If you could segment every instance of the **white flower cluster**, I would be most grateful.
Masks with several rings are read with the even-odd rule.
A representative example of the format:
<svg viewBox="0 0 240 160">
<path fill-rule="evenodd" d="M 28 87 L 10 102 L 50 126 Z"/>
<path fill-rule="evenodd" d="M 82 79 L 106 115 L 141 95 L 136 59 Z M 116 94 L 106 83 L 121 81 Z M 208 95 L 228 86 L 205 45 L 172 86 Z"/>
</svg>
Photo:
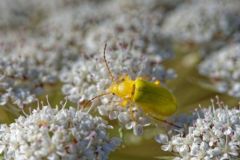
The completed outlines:
<svg viewBox="0 0 240 160">
<path fill-rule="evenodd" d="M 235 43 L 229 45 L 210 55 L 200 64 L 199 68 L 199 72 L 204 75 L 210 77 L 213 81 L 213 83 L 219 92 L 227 92 L 230 96 L 240 97 L 240 47 L 240 43 Z"/>
<path fill-rule="evenodd" d="M 10 160 L 14 159 L 19 160 L 40 160 L 44 159 L 49 160 L 96 160 L 103 160 L 108 159 L 108 155 L 120 145 L 120 139 L 115 137 L 114 138 L 110 138 L 107 132 L 111 127 L 99 117 L 93 117 L 87 113 L 70 107 L 69 109 L 64 108 L 53 108 L 50 106 L 43 106 L 42 109 L 34 109 L 31 114 L 25 117 L 23 116 L 18 117 L 15 122 L 9 125 L 1 125 L 0 130 L 0 153 L 3 154 L 5 160 Z"/>
<path fill-rule="evenodd" d="M 156 1 L 143 5 L 139 5 L 134 9 L 133 9 L 123 7 L 131 2 L 108 1 L 110 2 L 99 4 L 89 3 L 82 5 L 80 5 L 74 8 L 62 10 L 60 14 L 57 13 L 53 15 L 40 25 L 40 29 L 45 34 L 51 37 L 55 37 L 56 41 L 61 43 L 68 42 L 73 46 L 75 46 L 82 52 L 89 54 L 97 53 L 107 40 L 110 47 L 116 49 L 116 43 L 132 44 L 133 48 L 145 53 L 152 53 L 161 55 L 165 58 L 170 56 L 170 46 L 160 38 L 160 25 L 162 18 L 162 13 L 160 9 L 151 9 L 147 6 L 151 4 L 152 8 L 154 8 Z"/>
<path fill-rule="evenodd" d="M 114 15 L 115 15 L 118 9 L 115 9 L 117 6 L 112 3 L 105 3 L 103 2 L 102 4 L 98 4 L 98 5 L 90 3 L 82 4 L 84 5 L 79 5 L 73 8 L 66 8 L 62 10 L 60 11 L 62 12 L 57 12 L 44 21 L 39 27 L 40 32 L 45 35 L 51 37 L 53 41 L 54 40 L 56 44 L 59 43 L 64 44 L 68 47 L 74 48 L 77 49 L 79 54 L 83 52 L 89 54 L 90 51 L 86 50 L 82 50 L 82 48 L 84 44 L 84 38 L 88 30 L 95 27 L 95 25 L 98 25 L 102 23 L 107 19 L 109 19 Z M 112 13 L 115 8 L 114 14 L 109 14 Z"/>
<path fill-rule="evenodd" d="M 86 0 L 40 0 L 42 1 L 36 0 L 1 0 L 0 3 L 0 27 L 8 27 L 12 28 L 17 27 L 27 27 L 36 25 L 35 23 L 43 19 L 53 13 L 57 10 L 63 8 L 67 6 L 73 6 L 80 3 L 84 2 Z"/>
<path fill-rule="evenodd" d="M 57 2 L 56 0 L 52 1 L 44 0 L 40 1 L 36 0 L 12 0 L 10 1 L 6 0 L 2 0 L 0 3 L 0 27 L 17 27 L 22 26 L 31 25 L 31 20 L 35 19 L 44 18 L 40 16 L 44 16 L 43 14 L 52 10 L 57 7 Z"/>
<path fill-rule="evenodd" d="M 11 101 L 16 104 L 20 107 L 22 107 L 26 104 L 30 103 L 34 100 L 36 96 L 42 93 L 44 86 L 50 84 L 56 84 L 59 79 L 58 76 L 62 69 L 68 67 L 69 61 L 75 61 L 79 55 L 77 50 L 70 47 L 66 47 L 65 43 L 59 43 L 54 39 L 43 37 L 36 37 L 30 36 L 26 33 L 30 37 L 26 38 L 27 37 L 18 33 L 11 33 L 3 34 L 6 39 L 0 39 L 1 46 L 0 55 L 2 57 L 0 60 L 0 105 L 4 105 Z"/>
<path fill-rule="evenodd" d="M 107 88 L 110 86 L 111 82 L 109 75 L 101 55 L 96 55 L 95 57 L 85 60 L 80 59 L 76 63 L 72 65 L 72 69 L 69 71 L 67 70 L 61 74 L 61 79 L 64 84 L 62 90 L 63 92 L 71 101 L 79 103 L 85 100 L 88 100 L 100 94 L 105 93 Z M 144 57 L 141 58 L 142 55 L 136 52 L 123 49 L 122 50 L 112 51 L 107 53 L 107 60 L 109 63 L 112 72 L 116 78 L 122 75 L 129 74 L 134 80 L 137 76 L 141 76 L 149 78 L 149 80 L 159 80 L 162 82 L 171 79 L 175 77 L 174 71 L 170 69 L 166 70 L 159 64 L 155 61 L 148 60 Z M 139 108 L 135 107 L 134 111 L 130 111 L 128 107 L 124 108 L 119 105 L 120 100 L 116 97 L 112 98 L 112 96 L 107 96 L 99 99 L 103 100 L 98 106 L 99 113 L 102 115 L 107 116 L 111 119 L 118 119 L 120 123 L 129 129 L 134 129 L 142 127 L 148 124 L 148 121 L 146 117 Z M 139 128 L 139 130 L 138 134 L 142 133 Z M 131 116 L 133 112 L 134 116 Z"/>
<path fill-rule="evenodd" d="M 85 45 L 87 50 L 89 50 L 93 52 L 97 52 L 103 46 L 105 42 L 109 42 L 109 47 L 113 49 L 117 49 L 116 43 L 131 44 L 136 51 L 141 52 L 147 54 L 158 54 L 164 58 L 170 58 L 171 54 L 170 46 L 168 46 L 170 43 L 167 44 L 163 42 L 160 33 L 160 26 L 162 19 L 162 13 L 160 9 L 150 10 L 136 10 L 132 9 L 120 14 L 116 17 L 112 18 L 89 30 L 89 31 L 86 35 Z"/>
<path fill-rule="evenodd" d="M 223 38 L 230 34 L 238 29 L 239 23 L 240 5 L 240 1 L 236 0 L 193 0 L 191 3 L 187 2 L 180 6 L 174 11 L 166 18 L 164 22 L 161 30 L 163 35 L 169 36 L 175 40 L 182 41 L 187 41 L 199 43 L 209 42 L 211 40 L 215 38 Z"/>
<path fill-rule="evenodd" d="M 0 60 L 0 94 L 1 92 L 0 99 L 0 105 L 5 105 L 10 101 L 15 104 L 22 108 L 24 105 L 33 102 L 35 99 L 35 95 L 41 94 L 44 83 L 45 84 L 51 84 L 55 81 L 56 77 L 53 73 L 49 73 L 48 69 L 43 66 L 37 66 L 33 64 L 26 58 L 20 56 L 14 55 L 16 56 L 9 56 L 11 57 L 3 56 Z"/>
<path fill-rule="evenodd" d="M 192 125 L 188 126 L 187 130 L 171 136 L 170 137 L 164 134 L 161 134 L 156 138 L 157 142 L 162 144 L 161 148 L 165 151 L 168 151 L 177 153 L 179 157 L 174 158 L 177 160 L 195 160 L 204 159 L 208 160 L 213 159 L 219 159 L 223 160 L 228 159 L 237 159 L 240 154 L 239 150 L 240 146 L 239 136 L 240 138 L 240 108 L 230 109 L 226 106 L 223 107 L 221 104 L 217 104 L 219 108 L 215 109 L 214 104 L 210 107 L 205 109 L 198 110 L 199 117 L 194 121 Z"/>
</svg>

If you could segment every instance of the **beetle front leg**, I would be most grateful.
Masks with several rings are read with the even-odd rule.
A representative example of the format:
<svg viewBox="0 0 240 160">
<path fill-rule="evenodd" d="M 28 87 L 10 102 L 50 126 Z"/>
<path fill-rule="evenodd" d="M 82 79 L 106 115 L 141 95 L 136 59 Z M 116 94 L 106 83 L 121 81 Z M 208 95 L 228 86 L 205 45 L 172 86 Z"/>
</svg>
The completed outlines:
<svg viewBox="0 0 240 160">
<path fill-rule="evenodd" d="M 135 121 L 136 119 L 135 115 L 134 114 L 134 104 L 132 103 L 130 103 L 129 108 L 130 112 L 131 120 Z"/>
</svg>

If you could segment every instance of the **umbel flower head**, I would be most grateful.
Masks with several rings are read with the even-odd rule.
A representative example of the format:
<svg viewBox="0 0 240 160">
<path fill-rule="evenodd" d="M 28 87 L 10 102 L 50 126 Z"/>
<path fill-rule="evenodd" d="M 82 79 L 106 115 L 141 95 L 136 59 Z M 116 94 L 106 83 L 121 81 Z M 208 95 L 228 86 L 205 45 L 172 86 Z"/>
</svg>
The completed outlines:
<svg viewBox="0 0 240 160">
<path fill-rule="evenodd" d="M 55 82 L 56 80 L 56 75 L 53 71 L 53 73 L 49 72 L 49 70 L 43 66 L 38 66 L 34 63 L 29 58 L 20 56 L 18 55 L 11 55 L 9 56 L 3 56 L 0 60 L 0 105 L 5 105 L 9 102 L 13 102 L 12 103 L 17 105 L 22 108 L 24 105 L 32 102 L 35 100 L 36 96 L 43 92 L 43 85 L 46 84 L 51 84 Z"/>
<path fill-rule="evenodd" d="M 88 31 L 90 29 L 105 22 L 107 19 L 111 19 L 116 13 L 118 9 L 116 5 L 112 7 L 112 3 L 104 3 L 102 0 L 103 3 L 96 4 L 92 3 L 84 3 L 80 5 L 76 5 L 75 7 L 71 8 L 66 8 L 50 16 L 44 21 L 40 24 L 39 28 L 41 33 L 47 37 L 51 37 L 51 42 L 58 46 L 61 45 L 61 49 L 73 51 L 77 52 L 79 55 L 80 51 L 84 46 L 84 41 L 85 35 Z"/>
<path fill-rule="evenodd" d="M 120 139 L 116 138 L 110 138 L 107 131 L 112 127 L 99 117 L 94 117 L 87 113 L 71 107 L 68 109 L 61 106 L 63 108 L 52 108 L 48 105 L 34 110 L 28 115 L 17 118 L 15 122 L 9 125 L 1 124 L 0 131 L 0 152 L 3 156 L 5 160 L 10 160 L 14 159 L 23 160 L 40 160 L 44 159 L 53 160 L 101 160 L 108 159 L 109 153 L 115 149 L 120 143 Z"/>
<path fill-rule="evenodd" d="M 167 151 L 174 152 L 178 154 L 176 160 L 180 159 L 185 160 L 191 159 L 195 160 L 204 159 L 236 159 L 240 154 L 240 108 L 233 108 L 231 109 L 226 105 L 220 103 L 216 103 L 219 108 L 215 108 L 214 103 L 208 108 L 202 109 L 197 112 L 198 118 L 191 122 L 193 124 L 188 126 L 187 130 L 181 131 L 177 134 L 174 134 L 169 137 L 167 135 L 161 134 L 155 139 L 162 144 L 162 150 Z"/>
<path fill-rule="evenodd" d="M 199 71 L 202 75 L 208 76 L 213 82 L 214 87 L 220 92 L 225 92 L 232 96 L 236 97 L 240 97 L 240 47 L 240 43 L 235 43 L 229 45 L 210 55 L 200 64 Z"/>
<path fill-rule="evenodd" d="M 142 11 L 136 10 L 132 10 L 125 12 L 122 11 L 118 16 L 102 23 L 96 27 L 88 31 L 86 35 L 85 45 L 87 50 L 89 50 L 93 52 L 97 52 L 106 41 L 109 41 L 109 48 L 117 49 L 116 43 L 119 42 L 127 44 L 131 44 L 134 49 L 139 52 L 142 52 L 146 54 L 157 54 L 163 58 L 168 58 L 172 57 L 171 49 L 169 44 L 162 40 L 160 33 L 160 24 L 162 20 L 162 13 L 160 9 L 154 10 L 146 10 Z"/>
<path fill-rule="evenodd" d="M 31 36 L 28 32 L 18 33 L 13 33 L 4 33 L 0 34 L 7 39 L 0 39 L 1 46 L 0 53 L 1 58 L 0 61 L 0 105 L 4 105 L 12 103 L 15 104 L 21 108 L 27 104 L 31 103 L 38 95 L 42 94 L 46 86 L 50 84 L 50 85 L 58 83 L 59 78 L 58 76 L 62 69 L 63 68 L 68 68 L 67 64 L 71 64 L 69 62 L 75 61 L 79 55 L 75 48 L 67 44 L 67 42 L 58 42 L 52 37 L 46 37 L 42 36 L 36 37 Z"/>
<path fill-rule="evenodd" d="M 0 27 L 13 28 L 20 27 L 28 27 L 36 25 L 36 20 L 41 20 L 50 15 L 54 12 L 59 9 L 59 10 L 66 7 L 79 5 L 79 3 L 82 3 L 86 0 L 50 0 L 52 1 L 44 0 L 40 0 L 42 1 L 36 0 L 12 0 L 10 1 L 6 0 L 2 0 L 0 4 Z M 92 2 L 96 2 L 98 1 L 92 0 L 90 1 Z"/>
<path fill-rule="evenodd" d="M 240 7 L 240 2 L 237 0 L 192 0 L 194 1 L 184 3 L 171 13 L 166 18 L 162 26 L 162 30 L 161 30 L 164 35 L 172 37 L 174 40 L 201 43 L 209 42 L 215 38 L 223 38 L 232 33 L 233 32 L 238 30 L 239 22 L 238 18 L 240 13 L 239 11 Z"/>
<path fill-rule="evenodd" d="M 72 102 L 79 103 L 85 100 L 88 100 L 107 91 L 107 88 L 110 86 L 111 82 L 108 72 L 104 63 L 101 59 L 101 55 L 96 55 L 95 57 L 88 59 L 79 59 L 79 61 L 72 65 L 71 71 L 67 70 L 64 72 L 62 72 L 61 79 L 64 84 L 62 88 L 62 91 Z M 110 68 L 115 78 L 122 75 L 127 74 L 133 79 L 139 76 L 144 76 L 149 78 L 149 80 L 159 80 L 162 82 L 169 79 L 174 78 L 175 74 L 173 70 L 165 70 L 161 64 L 156 61 L 156 56 L 154 61 L 146 58 L 141 58 L 141 54 L 133 50 L 129 51 L 129 50 L 120 49 L 116 51 L 112 51 L 107 53 L 107 61 L 109 62 Z M 97 106 L 98 110 L 101 115 L 107 116 L 110 120 L 118 119 L 121 125 L 128 129 L 133 129 L 135 134 L 139 135 L 142 134 L 142 130 L 143 126 L 148 125 L 149 121 L 147 117 L 136 105 L 132 104 L 134 109 L 133 110 L 129 109 L 132 107 L 123 107 L 119 105 L 120 100 L 117 96 L 108 95 L 110 96 L 101 97 L 99 103 L 96 102 L 95 106 Z M 135 117 L 134 120 L 131 117 Z"/>
</svg>

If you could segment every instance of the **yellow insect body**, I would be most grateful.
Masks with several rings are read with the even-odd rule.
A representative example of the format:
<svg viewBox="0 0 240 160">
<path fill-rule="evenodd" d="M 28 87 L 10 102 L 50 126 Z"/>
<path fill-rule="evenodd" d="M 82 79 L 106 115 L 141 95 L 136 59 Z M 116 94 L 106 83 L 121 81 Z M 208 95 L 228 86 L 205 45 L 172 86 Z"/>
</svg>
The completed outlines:
<svg viewBox="0 0 240 160">
<path fill-rule="evenodd" d="M 135 82 L 135 93 L 133 96 L 133 101 L 138 104 L 142 108 L 144 112 L 158 119 L 163 119 L 163 117 L 169 116 L 176 112 L 177 106 L 176 100 L 172 93 L 167 89 L 159 85 L 157 85 L 152 82 L 145 81 L 140 79 L 136 79 Z"/>
<path fill-rule="evenodd" d="M 169 90 L 161 86 L 160 87 L 159 81 L 154 82 L 150 82 L 143 80 L 139 76 L 136 80 L 132 80 L 129 76 L 125 76 L 125 77 L 120 78 L 120 80 L 116 82 L 115 82 L 109 87 L 108 92 L 109 92 L 123 99 L 122 104 L 124 106 L 125 106 L 130 102 L 132 102 L 136 104 L 141 107 L 146 114 L 148 114 L 153 117 L 158 119 L 162 119 L 167 116 L 169 116 L 175 112 L 176 112 L 176 106 L 177 106 L 175 97 L 173 95 Z"/>
</svg>

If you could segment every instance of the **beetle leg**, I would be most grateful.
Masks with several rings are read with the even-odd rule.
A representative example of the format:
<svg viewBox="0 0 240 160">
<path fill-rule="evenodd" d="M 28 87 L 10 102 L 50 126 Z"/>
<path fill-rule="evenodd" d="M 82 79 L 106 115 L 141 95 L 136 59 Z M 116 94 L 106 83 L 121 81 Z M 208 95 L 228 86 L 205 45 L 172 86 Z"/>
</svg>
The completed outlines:
<svg viewBox="0 0 240 160">
<path fill-rule="evenodd" d="M 130 115 L 132 120 L 135 121 L 136 118 L 135 117 L 133 107 L 134 107 L 132 102 L 129 106 L 130 108 L 129 107 L 130 111 Z"/>
</svg>

